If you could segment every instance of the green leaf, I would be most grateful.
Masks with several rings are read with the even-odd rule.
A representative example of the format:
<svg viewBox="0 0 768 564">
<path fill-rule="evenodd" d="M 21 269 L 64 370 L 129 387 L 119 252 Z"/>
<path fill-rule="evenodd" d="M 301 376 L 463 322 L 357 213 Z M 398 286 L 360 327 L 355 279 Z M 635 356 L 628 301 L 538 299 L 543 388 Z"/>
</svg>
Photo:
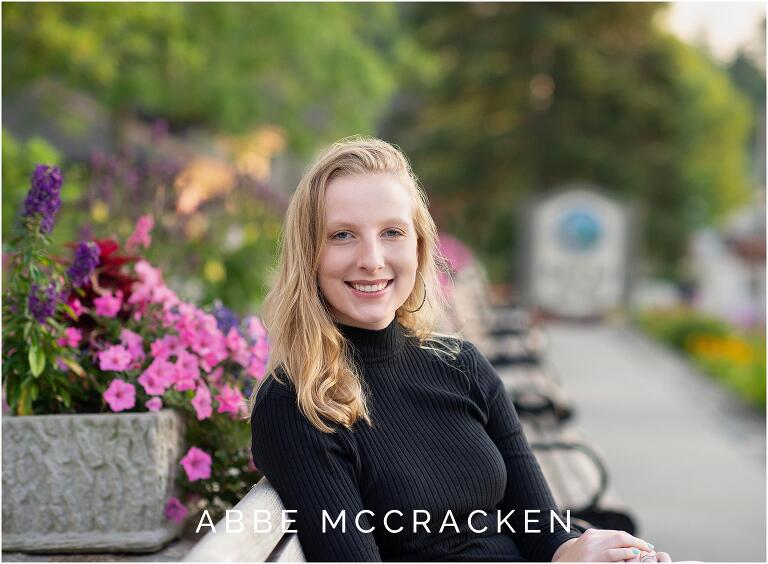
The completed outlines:
<svg viewBox="0 0 768 564">
<path fill-rule="evenodd" d="M 77 321 L 78 317 L 71 306 L 65 303 L 64 302 L 61 306 L 61 307 L 66 314 L 74 320 Z"/>
<path fill-rule="evenodd" d="M 68 358 L 62 357 L 61 360 L 74 372 L 81 377 L 85 376 L 85 372 L 83 368 L 82 368 L 80 364 L 73 360 Z"/>
<path fill-rule="evenodd" d="M 44 351 L 36 345 L 31 345 L 28 353 L 29 363 L 32 375 L 36 378 L 43 372 L 46 362 Z"/>
</svg>

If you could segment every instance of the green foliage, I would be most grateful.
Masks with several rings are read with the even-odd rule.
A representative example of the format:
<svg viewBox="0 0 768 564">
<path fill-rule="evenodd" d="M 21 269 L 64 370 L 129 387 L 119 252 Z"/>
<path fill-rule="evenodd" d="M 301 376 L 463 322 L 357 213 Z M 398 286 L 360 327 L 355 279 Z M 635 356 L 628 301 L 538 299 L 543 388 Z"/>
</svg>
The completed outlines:
<svg viewBox="0 0 768 564">
<path fill-rule="evenodd" d="M 3 4 L 3 80 L 10 93 L 40 76 L 54 77 L 79 90 L 91 93 L 113 110 L 118 120 L 132 112 L 164 117 L 179 125 L 204 125 L 236 134 L 266 123 L 276 124 L 286 129 L 293 149 L 307 151 L 321 141 L 372 130 L 377 114 L 394 89 L 397 69 L 419 63 L 419 53 L 411 42 L 396 32 L 399 24 L 392 4 L 297 3 L 289 6 L 279 3 L 142 3 L 110 5 L 94 3 L 42 3 L 27 5 Z"/>
<path fill-rule="evenodd" d="M 635 320 L 641 328 L 658 339 L 681 351 L 685 350 L 686 341 L 693 335 L 712 335 L 721 337 L 730 334 L 731 330 L 726 322 L 708 315 L 681 308 L 682 309 L 656 310 L 635 313 Z"/>
<path fill-rule="evenodd" d="M 661 5 L 649 3 L 540 3 L 524 4 L 459 3 L 453 4 L 412 4 L 403 7 L 403 17 L 424 48 L 440 55 L 440 74 L 429 82 L 413 76 L 400 103 L 385 120 L 384 135 L 404 147 L 428 191 L 435 197 L 434 213 L 441 227 L 457 234 L 479 251 L 494 279 L 511 274 L 513 261 L 508 252 L 516 243 L 523 205 L 529 197 L 567 182 L 586 181 L 602 185 L 608 192 L 641 208 L 643 249 L 658 267 L 669 267 L 683 252 L 687 233 L 696 226 L 713 221 L 747 197 L 745 146 L 750 113 L 741 95 L 734 90 L 724 73 L 692 49 L 655 28 L 654 17 Z"/>
<path fill-rule="evenodd" d="M 3 325 L 2 337 L 4 354 L 2 370 L 3 387 L 8 404 L 17 415 L 33 414 L 34 406 L 60 404 L 67 408 L 71 405 L 70 385 L 64 372 L 57 368 L 54 361 L 57 357 L 79 369 L 78 363 L 71 351 L 63 349 L 56 340 L 63 332 L 62 318 L 66 317 L 68 312 L 65 304 L 55 300 L 54 315 L 41 323 L 30 311 L 28 300 L 34 286 L 43 289 L 53 284 L 59 293 L 64 287 L 64 270 L 53 257 L 51 240 L 40 229 L 40 217 L 24 217 L 20 231 L 9 243 L 9 280 L 3 295 L 2 313 Z"/>
<path fill-rule="evenodd" d="M 766 345 L 764 329 L 745 334 L 736 330 L 723 320 L 684 308 L 635 312 L 634 321 L 641 329 L 654 338 L 684 354 L 705 373 L 713 377 L 757 407 L 764 408 L 766 404 Z"/>
</svg>

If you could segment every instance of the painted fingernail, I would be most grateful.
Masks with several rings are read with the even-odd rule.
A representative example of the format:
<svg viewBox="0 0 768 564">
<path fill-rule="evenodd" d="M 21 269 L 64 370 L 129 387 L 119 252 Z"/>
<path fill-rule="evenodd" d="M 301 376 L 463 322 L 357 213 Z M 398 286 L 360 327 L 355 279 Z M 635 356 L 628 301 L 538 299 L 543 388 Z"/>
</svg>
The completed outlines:
<svg viewBox="0 0 768 564">
<path fill-rule="evenodd" d="M 633 554 L 639 554 L 640 551 L 638 549 L 634 548 L 632 550 Z"/>
<path fill-rule="evenodd" d="M 648 547 L 649 546 L 651 550 L 654 549 L 654 545 L 650 543 L 648 543 Z"/>
</svg>

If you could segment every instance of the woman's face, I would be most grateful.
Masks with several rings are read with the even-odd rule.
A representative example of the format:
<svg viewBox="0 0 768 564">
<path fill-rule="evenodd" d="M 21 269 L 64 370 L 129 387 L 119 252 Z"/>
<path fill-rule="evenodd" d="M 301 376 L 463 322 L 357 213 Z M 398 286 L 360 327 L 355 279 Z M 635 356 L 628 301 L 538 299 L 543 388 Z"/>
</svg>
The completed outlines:
<svg viewBox="0 0 768 564">
<path fill-rule="evenodd" d="M 338 322 L 346 325 L 375 330 L 386 328 L 394 318 L 396 310 L 405 302 L 414 287 L 418 263 L 417 252 L 417 238 L 413 221 L 412 197 L 393 174 L 369 174 L 334 179 L 326 189 L 326 218 L 325 241 L 321 252 L 318 279 L 320 288 L 329 305 L 330 312 Z"/>
</svg>

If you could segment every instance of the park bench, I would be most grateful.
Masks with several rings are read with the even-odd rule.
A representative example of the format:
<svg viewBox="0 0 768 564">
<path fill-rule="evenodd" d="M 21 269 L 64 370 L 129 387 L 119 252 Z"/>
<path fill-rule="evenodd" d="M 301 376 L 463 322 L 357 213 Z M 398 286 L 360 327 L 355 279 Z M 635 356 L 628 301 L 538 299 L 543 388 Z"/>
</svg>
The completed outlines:
<svg viewBox="0 0 768 564">
<path fill-rule="evenodd" d="M 519 412 L 543 413 L 549 411 L 562 420 L 566 420 L 572 416 L 574 409 L 566 393 L 554 376 L 555 370 L 545 362 L 547 339 L 543 331 L 532 324 L 531 316 L 520 307 L 509 307 L 505 309 L 506 324 L 496 321 L 490 324 L 486 321 L 492 314 L 486 313 L 492 309 L 484 292 L 478 290 L 479 281 L 484 280 L 477 267 L 468 266 L 455 276 L 452 297 L 452 312 L 453 330 L 458 331 L 481 351 L 495 367 L 505 385 L 506 390 Z M 495 327 L 495 334 L 489 329 L 490 325 Z"/>
<path fill-rule="evenodd" d="M 624 530 L 632 535 L 637 531 L 636 521 L 627 508 L 610 489 L 608 472 L 603 462 L 604 458 L 597 447 L 572 427 L 563 427 L 554 417 L 521 417 L 525 434 L 561 511 L 570 510 L 572 516 L 589 523 L 597 528 Z"/>
<path fill-rule="evenodd" d="M 233 509 L 239 511 L 242 516 L 243 529 L 237 532 L 233 526 L 227 534 L 225 517 L 215 524 L 216 532 L 210 529 L 183 559 L 188 562 L 208 562 L 212 561 L 231 562 L 305 562 L 305 558 L 296 533 L 283 533 L 281 520 L 283 505 L 277 493 L 265 477 L 259 481 Z M 254 532 L 254 510 L 264 510 L 268 512 L 271 532 Z"/>
<path fill-rule="evenodd" d="M 554 378 L 555 370 L 547 365 L 545 352 L 546 340 L 532 325 L 532 316 L 519 308 L 507 307 L 502 315 L 495 313 L 487 298 L 482 270 L 478 267 L 468 266 L 454 277 L 453 300 L 453 319 L 460 324 L 457 328 L 487 356 L 499 375 L 523 423 L 525 432 L 559 507 L 596 527 L 624 530 L 633 533 L 636 529 L 635 521 L 626 508 L 608 488 L 608 473 L 597 448 L 571 427 L 562 426 L 574 416 L 572 404 L 560 382 Z"/>
</svg>

